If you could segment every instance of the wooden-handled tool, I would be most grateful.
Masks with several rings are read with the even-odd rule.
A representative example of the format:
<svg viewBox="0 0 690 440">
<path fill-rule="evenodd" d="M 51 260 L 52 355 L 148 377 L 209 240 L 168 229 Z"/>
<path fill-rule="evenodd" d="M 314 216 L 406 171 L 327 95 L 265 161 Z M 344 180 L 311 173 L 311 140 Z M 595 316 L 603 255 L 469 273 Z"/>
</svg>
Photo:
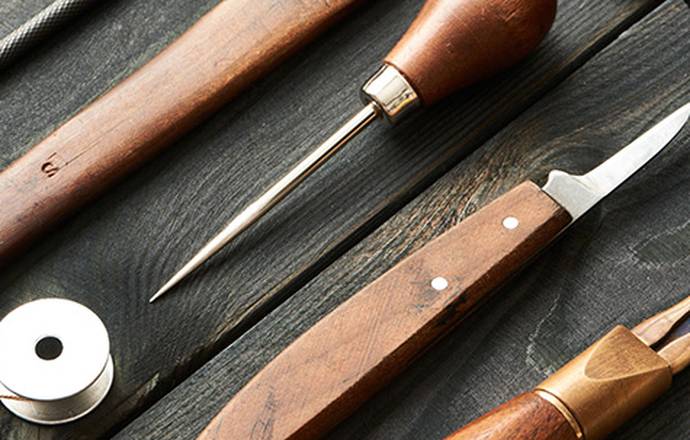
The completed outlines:
<svg viewBox="0 0 690 440">
<path fill-rule="evenodd" d="M 602 440 L 640 412 L 670 388 L 673 376 L 690 366 L 690 296 L 682 302 L 637 326 L 631 331 L 620 325 L 532 391 L 511 400 L 447 438 L 447 440 Z"/>
<path fill-rule="evenodd" d="M 523 183 L 465 220 L 403 261 L 337 308 L 296 340 L 261 371 L 222 409 L 200 436 L 204 440 L 239 439 L 285 440 L 310 439 L 324 434 L 388 382 L 433 342 L 445 334 L 499 286 L 504 283 L 570 225 L 631 176 L 673 140 L 686 124 L 690 115 L 688 103 L 585 176 L 575 176 L 559 171 L 552 171 L 543 189 L 530 182 Z M 530 412 L 558 425 L 555 411 L 532 398 L 525 398 L 518 403 L 519 413 Z"/>
<path fill-rule="evenodd" d="M 217 5 L 184 34 L 142 68 L 91 104 L 2 172 L 0 178 L 0 262 L 6 260 L 55 223 L 80 207 L 159 152 L 331 25 L 361 0 L 226 0 Z"/>
<path fill-rule="evenodd" d="M 428 0 L 409 30 L 386 58 L 383 67 L 363 86 L 362 95 L 365 107 L 265 193 L 238 215 L 216 236 L 209 242 L 151 298 L 152 303 L 264 215 L 304 180 L 332 157 L 354 137 L 374 120 L 380 117 L 394 123 L 420 105 L 430 105 L 464 87 L 491 76 L 524 58 L 538 46 L 553 24 L 556 12 L 556 0 Z"/>
</svg>

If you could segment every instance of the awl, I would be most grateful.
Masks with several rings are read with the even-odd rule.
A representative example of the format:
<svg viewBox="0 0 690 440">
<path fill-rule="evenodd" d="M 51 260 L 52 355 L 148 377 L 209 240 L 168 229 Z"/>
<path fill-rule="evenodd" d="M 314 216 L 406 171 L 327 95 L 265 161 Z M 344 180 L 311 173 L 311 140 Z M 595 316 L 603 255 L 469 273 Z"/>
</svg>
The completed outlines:
<svg viewBox="0 0 690 440">
<path fill-rule="evenodd" d="M 205 440 L 257 438 L 276 440 L 312 439 L 325 434 L 398 374 L 434 342 L 443 336 L 578 219 L 648 162 L 676 137 L 690 118 L 690 103 L 668 117 L 595 169 L 581 177 L 554 170 L 543 189 L 531 182 L 525 182 L 478 211 L 407 258 L 345 302 L 311 328 L 274 359 L 231 399 L 200 436 Z"/>
<path fill-rule="evenodd" d="M 197 268 L 260 218 L 284 198 L 305 179 L 332 157 L 354 137 L 373 121 L 380 117 L 393 124 L 421 105 L 431 105 L 457 90 L 487 78 L 523 59 L 538 46 L 552 25 L 556 11 L 556 0 L 428 0 L 408 31 L 385 59 L 383 66 L 364 86 L 361 94 L 365 105 L 363 109 L 273 186 L 232 220 L 224 229 L 209 242 L 151 298 L 153 302 Z"/>
<path fill-rule="evenodd" d="M 671 387 L 672 377 L 690 366 L 690 296 L 680 303 L 640 324 L 632 330 L 618 326 L 573 360 L 530 392 L 523 394 L 504 404 L 450 436 L 446 440 L 471 440 L 480 438 L 484 440 L 602 440 L 651 404 Z"/>
</svg>

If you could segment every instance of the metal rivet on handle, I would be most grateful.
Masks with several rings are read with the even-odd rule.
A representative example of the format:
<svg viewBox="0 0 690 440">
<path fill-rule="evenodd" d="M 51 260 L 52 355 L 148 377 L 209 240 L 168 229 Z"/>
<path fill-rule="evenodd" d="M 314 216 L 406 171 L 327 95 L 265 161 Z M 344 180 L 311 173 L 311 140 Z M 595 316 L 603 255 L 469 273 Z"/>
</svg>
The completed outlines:
<svg viewBox="0 0 690 440">
<path fill-rule="evenodd" d="M 434 289 L 438 291 L 442 291 L 446 289 L 447 288 L 449 284 L 448 282 L 445 278 L 441 277 L 437 277 L 432 280 L 431 285 Z"/>
<path fill-rule="evenodd" d="M 511 230 L 512 230 L 516 229 L 519 225 L 519 221 L 516 217 L 511 216 L 507 217 L 503 220 L 503 225 L 506 229 Z"/>
</svg>

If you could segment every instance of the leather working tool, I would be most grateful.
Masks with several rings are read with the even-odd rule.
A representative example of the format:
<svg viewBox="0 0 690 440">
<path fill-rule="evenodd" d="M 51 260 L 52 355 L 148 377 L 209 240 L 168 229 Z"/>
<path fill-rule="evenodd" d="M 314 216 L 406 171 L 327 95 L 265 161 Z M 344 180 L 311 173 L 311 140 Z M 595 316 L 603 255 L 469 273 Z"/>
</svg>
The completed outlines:
<svg viewBox="0 0 690 440">
<path fill-rule="evenodd" d="M 385 59 L 383 66 L 363 87 L 362 94 L 365 107 L 272 187 L 238 215 L 170 279 L 149 301 L 155 301 L 265 214 L 310 175 L 317 170 L 377 117 L 394 123 L 419 106 L 433 104 L 456 91 L 489 77 L 523 59 L 537 47 L 551 28 L 556 14 L 556 0 L 428 0 L 408 31 Z"/>
<path fill-rule="evenodd" d="M 85 108 L 0 173 L 0 263 L 5 263 L 58 222 L 81 207 L 160 152 L 331 26 L 362 0 L 225 0 L 218 4 L 175 41 L 149 62 Z"/>
<path fill-rule="evenodd" d="M 588 349 L 546 380 L 533 391 L 519 396 L 504 404 L 447 438 L 447 440 L 602 440 L 651 404 L 671 387 L 672 378 L 690 365 L 690 296 L 680 303 L 635 327 L 632 331 L 619 325 Z"/>
<path fill-rule="evenodd" d="M 203 440 L 253 438 L 254 430 L 271 427 L 264 439 L 310 439 L 324 434 L 398 374 L 418 355 L 450 330 L 573 223 L 652 159 L 682 131 L 690 116 L 690 103 L 676 111 L 605 162 L 585 175 L 576 176 L 560 171 L 552 171 L 545 186 L 541 188 L 529 181 L 518 186 L 463 221 L 407 258 L 345 302 L 311 328 L 274 359 L 231 399 L 199 437 Z"/>
</svg>

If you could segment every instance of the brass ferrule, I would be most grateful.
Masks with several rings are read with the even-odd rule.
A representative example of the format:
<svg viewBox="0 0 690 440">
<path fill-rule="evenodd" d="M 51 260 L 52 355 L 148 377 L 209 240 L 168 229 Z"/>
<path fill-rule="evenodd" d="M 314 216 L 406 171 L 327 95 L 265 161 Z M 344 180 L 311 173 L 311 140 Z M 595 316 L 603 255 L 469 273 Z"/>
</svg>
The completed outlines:
<svg viewBox="0 0 690 440">
<path fill-rule="evenodd" d="M 672 380 L 670 364 L 626 328 L 619 326 L 537 387 L 537 394 L 544 398 L 544 392 L 561 402 L 566 409 L 559 409 L 566 418 L 574 418 L 585 440 L 598 440 L 603 439 L 654 401 L 670 388 Z"/>
<path fill-rule="evenodd" d="M 420 105 L 420 100 L 414 89 L 407 80 L 395 67 L 388 65 L 384 65 L 381 69 L 366 82 L 361 91 L 362 99 L 365 103 L 374 102 L 383 116 L 389 123 L 394 124 Z"/>
</svg>

